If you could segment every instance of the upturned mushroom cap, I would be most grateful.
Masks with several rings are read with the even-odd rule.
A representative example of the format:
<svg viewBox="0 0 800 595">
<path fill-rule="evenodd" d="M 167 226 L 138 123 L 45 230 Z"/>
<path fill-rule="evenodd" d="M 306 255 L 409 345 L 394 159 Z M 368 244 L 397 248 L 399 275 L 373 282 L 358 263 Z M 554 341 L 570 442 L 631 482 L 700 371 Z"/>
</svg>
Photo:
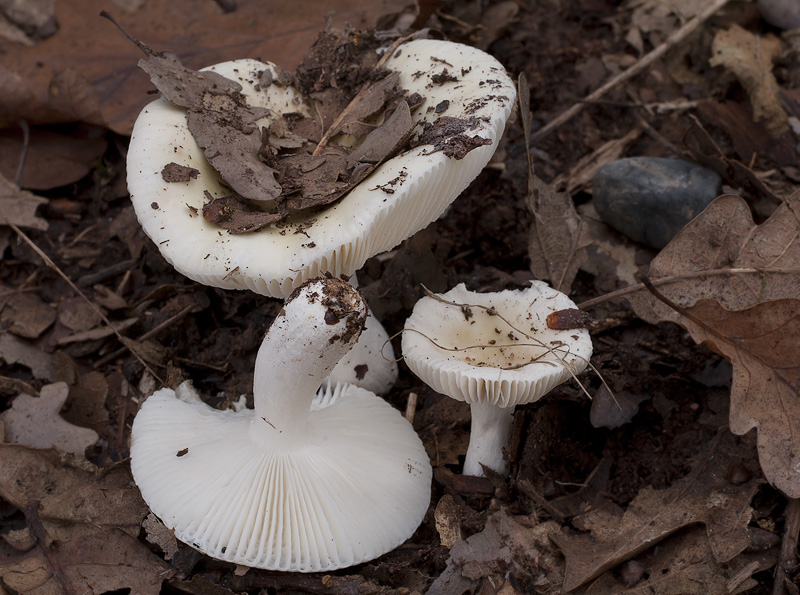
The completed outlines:
<svg viewBox="0 0 800 595">
<path fill-rule="evenodd" d="M 436 298 L 426 297 L 419 300 L 406 322 L 402 340 L 403 357 L 411 370 L 436 391 L 469 403 L 486 403 L 505 408 L 536 401 L 555 387 L 586 368 L 592 353 L 591 337 L 586 329 L 554 330 L 547 327 L 547 315 L 559 310 L 577 308 L 566 295 L 551 288 L 544 282 L 534 281 L 529 288 L 491 293 L 472 293 L 462 284 Z M 476 308 L 474 304 L 493 309 Z"/>
<path fill-rule="evenodd" d="M 576 308 L 575 304 L 565 295 L 535 280 L 528 289 L 481 294 L 468 291 L 462 283 L 441 296 L 421 298 L 406 322 L 402 339 L 403 357 L 410 369 L 437 392 L 470 403 L 472 422 L 470 441 L 463 468 L 464 475 L 482 476 L 484 466 L 502 474 L 509 470 L 503 451 L 509 445 L 515 405 L 536 401 L 558 385 L 586 368 L 592 352 L 591 340 L 586 329 L 554 330 L 549 328 L 546 321 L 548 315 L 559 310 Z"/>
<path fill-rule="evenodd" d="M 430 497 L 431 468 L 420 440 L 400 413 L 372 393 L 348 384 L 314 393 L 321 379 L 357 338 L 366 310 L 357 292 L 341 280 L 327 279 L 311 281 L 291 297 L 267 334 L 257 357 L 254 388 L 255 410 L 220 411 L 203 404 L 192 390 L 183 385 L 176 391 L 161 389 L 146 400 L 134 421 L 130 458 L 134 478 L 149 506 L 181 540 L 218 559 L 260 568 L 303 572 L 328 571 L 373 559 L 399 545 L 413 533 L 427 510 Z"/>
<path fill-rule="evenodd" d="M 514 85 L 501 65 L 490 55 L 465 45 L 433 40 L 418 40 L 401 45 L 384 66 L 399 72 L 399 86 L 425 97 L 425 102 L 414 114 L 417 136 L 425 123 L 433 123 L 443 116 L 474 119 L 475 127 L 467 131 L 469 136 L 480 136 L 493 142 L 470 151 L 461 159 L 450 158 L 430 145 L 419 146 L 384 163 L 341 200 L 312 216 L 295 216 L 286 226 L 266 228 L 254 233 L 232 235 L 205 221 L 200 213 L 206 200 L 205 191 L 217 198 L 231 193 L 207 161 L 188 129 L 184 110 L 159 99 L 145 107 L 134 127 L 127 159 L 128 183 L 132 201 L 142 227 L 168 261 L 181 273 L 201 283 L 226 288 L 249 289 L 264 295 L 283 298 L 304 281 L 327 271 L 336 276 L 353 274 L 370 257 L 392 248 L 437 218 L 480 172 L 494 152 L 516 97 Z M 239 60 L 216 65 L 209 69 L 242 84 L 242 92 L 253 106 L 269 108 L 272 114 L 309 110 L 291 87 L 268 86 L 265 92 L 257 90 L 260 73 L 275 66 L 253 60 Z M 197 169 L 200 175 L 187 182 L 165 182 L 160 171 L 171 162 Z M 258 122 L 267 126 L 269 117 Z"/>
</svg>

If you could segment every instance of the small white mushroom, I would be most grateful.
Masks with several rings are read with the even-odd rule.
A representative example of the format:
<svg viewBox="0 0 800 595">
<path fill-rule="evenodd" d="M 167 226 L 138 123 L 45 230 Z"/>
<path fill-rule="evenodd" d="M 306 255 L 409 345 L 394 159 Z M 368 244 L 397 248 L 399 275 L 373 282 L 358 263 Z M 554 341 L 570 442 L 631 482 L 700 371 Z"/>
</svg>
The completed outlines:
<svg viewBox="0 0 800 595">
<path fill-rule="evenodd" d="M 370 256 L 389 250 L 436 219 L 482 170 L 494 152 L 516 98 L 514 85 L 500 63 L 486 53 L 464 45 L 435 40 L 418 40 L 401 45 L 384 66 L 399 73 L 399 86 L 426 99 L 413 115 L 418 136 L 425 124 L 432 124 L 443 116 L 469 119 L 475 126 L 466 133 L 492 141 L 468 152 L 462 159 L 451 158 L 429 145 L 419 146 L 385 162 L 343 198 L 313 216 L 297 214 L 285 226 L 266 228 L 254 233 L 232 235 L 207 222 L 201 215 L 207 192 L 214 198 L 231 194 L 218 173 L 211 167 L 188 128 L 185 111 L 160 98 L 145 107 L 135 124 L 127 157 L 128 183 L 132 202 L 142 227 L 168 261 L 181 273 L 198 282 L 223 288 L 251 290 L 262 295 L 284 298 L 304 281 L 326 272 L 338 276 L 354 274 Z M 271 115 L 257 122 L 266 127 L 270 119 L 288 112 L 308 113 L 309 109 L 295 89 L 271 84 L 265 90 L 258 84 L 265 69 L 277 73 L 273 64 L 251 60 L 235 60 L 208 68 L 240 84 L 250 106 L 269 108 Z M 372 359 L 363 385 L 381 391 L 370 379 L 397 375 L 389 345 L 384 354 Z M 166 182 L 160 173 L 165 165 L 172 163 L 197 169 L 198 175 L 186 182 Z M 370 323 L 377 333 L 366 352 L 377 355 L 389 335 Z"/>
<path fill-rule="evenodd" d="M 366 303 L 350 285 L 336 278 L 310 281 L 291 295 L 266 335 L 257 357 L 254 384 L 255 410 L 219 411 L 204 404 L 190 388 L 162 389 L 148 398 L 137 415 L 132 429 L 131 464 L 134 478 L 150 508 L 180 540 L 215 558 L 252 567 L 299 572 L 328 571 L 367 561 L 389 551 L 410 537 L 426 513 L 430 497 L 431 470 L 423 445 L 403 416 L 375 394 L 351 385 L 339 385 L 315 395 L 321 380 L 356 340 L 366 317 Z"/>
<path fill-rule="evenodd" d="M 591 339 L 586 329 L 554 330 L 547 327 L 546 318 L 553 312 L 577 307 L 566 295 L 551 288 L 544 282 L 534 281 L 529 288 L 482 294 L 468 291 L 462 283 L 444 294 L 419 300 L 406 322 L 402 340 L 403 357 L 410 369 L 437 392 L 470 404 L 472 416 L 471 436 L 463 471 L 465 475 L 484 476 L 482 464 L 499 473 L 507 473 L 508 465 L 502 450 L 508 447 L 515 406 L 536 401 L 558 385 L 584 370 L 592 353 Z"/>
</svg>

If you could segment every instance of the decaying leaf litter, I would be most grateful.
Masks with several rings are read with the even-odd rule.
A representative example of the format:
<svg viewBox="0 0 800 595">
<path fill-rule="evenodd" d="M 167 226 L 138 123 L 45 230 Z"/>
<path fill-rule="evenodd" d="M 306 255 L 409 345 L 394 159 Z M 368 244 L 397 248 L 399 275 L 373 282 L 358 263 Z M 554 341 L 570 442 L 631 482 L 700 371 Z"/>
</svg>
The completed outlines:
<svg viewBox="0 0 800 595">
<path fill-rule="evenodd" d="M 624 419 L 595 417 L 590 425 L 591 404 L 575 385 L 517 413 L 510 480 L 466 478 L 455 473 L 467 442 L 468 415 L 461 404 L 436 396 L 405 370 L 388 399 L 403 410 L 410 392 L 420 395 L 414 421 L 436 469 L 429 515 L 410 542 L 379 560 L 329 576 L 298 576 L 235 568 L 193 555 L 188 547 L 173 544 L 145 517 L 147 511 L 126 478 L 127 427 L 141 399 L 158 385 L 144 370 L 144 361 L 171 386 L 188 377 L 220 407 L 230 406 L 251 382 L 253 354 L 279 303 L 197 286 L 175 274 L 143 237 L 126 205 L 120 154 L 125 140 L 112 135 L 104 161 L 75 186 L 26 194 L 12 166 L 3 198 L 24 205 L 17 222 L 115 325 L 133 320 L 122 332 L 140 359 L 125 350 L 62 278 L 42 263 L 30 247 L 2 227 L 3 264 L 0 275 L 2 390 L 8 416 L 52 382 L 66 382 L 70 390 L 60 417 L 100 436 L 84 457 L 10 445 L 0 492 L 3 502 L 2 581 L 13 592 L 221 592 L 257 592 L 264 587 L 311 591 L 494 591 L 679 593 L 794 592 L 796 538 L 796 478 L 785 470 L 797 451 L 792 409 L 796 409 L 797 295 L 797 140 L 791 127 L 799 101 L 800 69 L 791 36 L 763 24 L 751 3 L 729 2 L 640 75 L 612 88 L 531 146 L 530 161 L 538 181 L 528 189 L 529 163 L 519 119 L 511 128 L 495 162 L 435 225 L 384 257 L 372 259 L 358 276 L 372 307 L 388 327 L 398 331 L 422 290 L 445 291 L 459 282 L 484 291 L 518 286 L 534 276 L 572 289 L 571 296 L 594 315 L 595 364 L 617 396 L 633 403 Z M 525 73 L 530 89 L 530 134 L 660 45 L 702 11 L 685 3 L 631 2 L 619 7 L 589 0 L 541 5 L 442 3 L 423 20 L 453 39 L 487 48 L 515 74 Z M 611 155 L 651 155 L 689 158 L 719 172 L 730 195 L 719 199 L 657 255 L 602 229 L 591 209 L 589 171 Z M 749 93 L 748 72 L 708 61 L 733 36 L 738 52 L 761 42 L 776 48 L 772 71 L 777 87 L 767 98 Z M 645 273 L 672 308 L 636 280 L 635 272 Z M 775 113 L 783 109 L 791 130 L 774 130 Z M 548 218 L 565 236 L 565 249 L 547 229 Z M 581 377 L 591 393 L 600 391 L 599 379 Z M 564 187 L 570 187 L 575 210 L 565 207 Z M 454 525 L 464 539 L 448 547 Z M 147 9 L 131 17 L 146 26 Z M 119 573 L 121 561 L 138 572 Z M 762 58 L 745 52 L 739 63 Z"/>
</svg>

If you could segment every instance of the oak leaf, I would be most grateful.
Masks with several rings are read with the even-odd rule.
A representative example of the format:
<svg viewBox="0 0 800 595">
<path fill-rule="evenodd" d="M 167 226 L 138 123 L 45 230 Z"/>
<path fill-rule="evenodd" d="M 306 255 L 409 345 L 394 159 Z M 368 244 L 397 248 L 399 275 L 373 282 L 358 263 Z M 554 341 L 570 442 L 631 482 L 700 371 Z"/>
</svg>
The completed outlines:
<svg viewBox="0 0 800 595">
<path fill-rule="evenodd" d="M 724 429 L 715 439 L 707 452 L 697 459 L 690 474 L 663 491 L 647 487 L 640 491 L 622 516 L 608 512 L 603 508 L 595 509 L 582 517 L 582 525 L 590 529 L 589 533 L 574 535 L 555 533 L 549 536 L 561 549 L 566 559 L 566 569 L 563 587 L 568 592 L 623 562 L 651 548 L 657 543 L 683 528 L 696 523 L 704 523 L 710 548 L 715 560 L 720 563 L 729 561 L 742 552 L 750 543 L 748 527 L 752 512 L 748 504 L 758 489 L 759 479 L 754 477 L 740 486 L 734 486 L 727 480 L 727 470 L 730 464 L 741 460 L 742 445 Z"/>
<path fill-rule="evenodd" d="M 800 497 L 800 370 L 796 355 L 800 350 L 800 300 L 800 244 L 796 241 L 800 231 L 800 192 L 796 192 L 761 225 L 754 224 L 746 203 L 737 196 L 719 197 L 699 216 L 684 228 L 651 264 L 651 280 L 675 307 L 668 306 L 653 295 L 637 294 L 630 299 L 636 314 L 650 322 L 673 321 L 686 328 L 697 342 L 702 342 L 723 355 L 733 363 L 733 381 L 731 393 L 730 426 L 733 433 L 742 434 L 758 427 L 758 449 L 761 466 L 768 480 L 790 497 Z"/>
</svg>

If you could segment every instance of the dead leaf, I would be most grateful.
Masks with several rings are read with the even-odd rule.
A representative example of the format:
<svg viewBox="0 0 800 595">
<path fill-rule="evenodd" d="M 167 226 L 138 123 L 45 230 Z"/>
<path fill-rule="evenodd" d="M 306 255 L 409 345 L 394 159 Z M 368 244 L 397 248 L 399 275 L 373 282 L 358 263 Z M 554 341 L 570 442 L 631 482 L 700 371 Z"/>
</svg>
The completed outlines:
<svg viewBox="0 0 800 595">
<path fill-rule="evenodd" d="M 38 123 L 73 121 L 76 113 L 92 113 L 97 104 L 97 113 L 85 119 L 92 123 L 105 126 L 120 134 L 130 134 L 134 120 L 145 104 L 151 101 L 148 78 L 135 67 L 139 52 L 112 25 L 98 16 L 101 10 L 109 8 L 107 0 L 60 0 L 55 4 L 59 31 L 46 42 L 32 47 L 16 46 L 0 55 L 0 83 L 4 91 L 0 103 L 0 127 L 13 126 L 22 118 Z M 188 66 L 195 68 L 248 56 L 259 56 L 288 68 L 294 67 L 316 34 L 325 24 L 326 14 L 333 12 L 333 24 L 340 26 L 348 22 L 359 28 L 372 26 L 378 16 L 402 9 L 406 2 L 400 0 L 370 5 L 354 0 L 319 1 L 309 0 L 271 4 L 267 9 L 257 0 L 237 0 L 237 11 L 224 14 L 213 1 L 198 3 L 193 0 L 149 0 L 146 9 L 117 16 L 122 25 L 133 34 L 148 41 L 154 46 L 169 47 L 186 60 Z M 53 80 L 69 68 L 90 85 L 91 97 L 86 96 L 87 88 L 73 85 L 61 85 L 76 96 L 60 94 L 58 106 L 51 104 L 50 90 Z M 72 106 L 71 113 L 63 113 L 65 105 Z"/>
<path fill-rule="evenodd" d="M 644 579 L 629 588 L 620 582 L 613 571 L 606 572 L 586 589 L 585 595 L 605 595 L 609 593 L 624 593 L 628 595 L 732 595 L 746 592 L 759 584 L 751 575 L 766 570 L 774 566 L 777 560 L 778 548 L 765 552 L 744 552 L 728 562 L 720 563 L 715 559 L 703 528 L 693 527 L 666 540 L 642 556 L 637 557 L 637 561 L 645 564 L 646 574 Z"/>
<path fill-rule="evenodd" d="M 55 577 L 49 558 L 56 558 L 63 573 L 62 579 L 72 587 L 74 593 L 98 595 L 112 591 L 127 590 L 138 595 L 158 595 L 161 591 L 161 582 L 173 576 L 174 570 L 162 560 L 153 554 L 134 537 L 118 530 L 105 530 L 101 534 L 81 537 L 53 546 L 48 557 L 38 547 L 17 561 L 0 565 L 0 576 L 5 584 L 16 593 L 28 595 L 59 595 L 64 592 L 62 583 Z"/>
<path fill-rule="evenodd" d="M 434 515 L 436 527 L 442 545 L 449 549 L 458 541 L 462 540 L 462 535 L 460 523 L 460 509 L 450 494 L 445 494 L 439 501 L 436 506 Z"/>
<path fill-rule="evenodd" d="M 727 470 L 730 463 L 740 460 L 742 446 L 724 428 L 717 436 L 708 451 L 695 462 L 692 472 L 665 490 L 658 491 L 648 487 L 644 488 L 630 504 L 622 516 L 599 509 L 588 513 L 582 517 L 583 526 L 590 530 L 590 534 L 572 535 L 554 533 L 550 537 L 561 549 L 568 562 L 563 587 L 569 591 L 600 575 L 605 571 L 651 548 L 666 537 L 691 524 L 704 523 L 713 557 L 718 563 L 727 562 L 742 552 L 751 543 L 747 527 L 752 514 L 749 503 L 758 488 L 759 480 L 754 478 L 736 487 L 727 481 Z"/>
<path fill-rule="evenodd" d="M 666 297 L 683 307 L 690 307 L 701 299 L 714 299 L 727 310 L 741 310 L 765 301 L 800 297 L 800 245 L 796 240 L 800 232 L 800 190 L 777 208 L 771 217 L 760 225 L 754 224 L 748 204 L 740 196 L 726 195 L 717 198 L 697 217 L 678 233 L 651 263 L 649 277 Z M 678 322 L 682 316 L 645 291 L 629 296 L 636 315 L 653 324 L 665 320 Z"/>
<path fill-rule="evenodd" d="M 748 309 L 736 311 L 727 310 L 713 300 L 701 300 L 686 310 L 694 319 L 681 318 L 678 322 L 688 330 L 696 342 L 705 344 L 726 357 L 733 364 L 733 381 L 731 391 L 730 426 L 732 432 L 741 435 L 756 427 L 758 431 L 758 448 L 760 464 L 768 481 L 791 498 L 800 497 L 800 431 L 797 424 L 800 419 L 800 364 L 796 356 L 800 351 L 800 300 L 784 299 L 760 303 Z"/>
<path fill-rule="evenodd" d="M 53 382 L 57 380 L 58 370 L 58 363 L 52 354 L 45 353 L 30 342 L 20 339 L 9 333 L 1 333 L 0 338 L 0 358 L 8 364 L 20 364 L 29 368 L 37 379 Z"/>
<path fill-rule="evenodd" d="M 39 206 L 49 201 L 23 190 L 0 174 L 0 218 L 0 225 L 4 225 L 5 219 L 21 228 L 28 228 L 43 231 L 48 230 L 48 224 L 46 220 L 36 215 L 36 211 Z"/>
<path fill-rule="evenodd" d="M 39 517 L 45 529 L 54 540 L 67 541 L 81 536 L 92 535 L 111 530 L 121 530 L 136 538 L 141 530 L 141 521 L 149 511 L 132 481 L 128 467 L 117 465 L 101 473 L 90 463 L 53 450 L 42 450 L 14 444 L 0 444 L 0 496 L 23 511 L 30 501 L 40 500 Z"/>
<path fill-rule="evenodd" d="M 528 246 L 531 271 L 537 279 L 548 280 L 553 288 L 568 294 L 575 276 L 583 263 L 588 257 L 587 248 L 591 243 L 588 228 L 578 215 L 571 197 L 566 193 L 559 193 L 539 178 L 534 176 L 533 189 L 528 198 L 528 207 L 534 218 L 530 231 Z"/>
<path fill-rule="evenodd" d="M 0 326 L 19 336 L 31 339 L 36 339 L 48 328 L 52 325 L 56 317 L 56 310 L 49 305 L 45 303 L 35 294 L 26 292 L 17 292 L 0 299 Z"/>
<path fill-rule="evenodd" d="M 515 579 L 521 584 L 536 582 L 537 587 L 545 591 L 548 584 L 553 588 L 561 581 L 561 562 L 549 542 L 549 538 L 560 531 L 558 524 L 552 521 L 539 524 L 531 528 L 522 524 L 503 509 L 489 517 L 483 531 L 456 543 L 451 549 L 447 567 L 428 589 L 428 595 L 444 595 L 475 590 L 482 578 L 504 579 L 508 568 L 514 568 Z M 541 580 L 544 574 L 546 582 Z"/>
<path fill-rule="evenodd" d="M 749 95 L 753 108 L 753 117 L 756 122 L 763 121 L 768 132 L 773 135 L 778 135 L 789 130 L 788 118 L 782 106 L 779 86 L 772 72 L 772 62 L 782 54 L 780 39 L 770 35 L 759 37 L 734 24 L 727 30 L 720 31 L 715 35 L 712 45 L 713 56 L 709 61 L 710 66 L 723 66 L 736 76 Z"/>
<path fill-rule="evenodd" d="M 85 177 L 100 160 L 106 150 L 108 144 L 100 129 L 80 129 L 68 134 L 32 127 L 20 183 L 22 187 L 33 190 L 46 190 L 76 182 Z M 21 131 L 10 129 L 0 133 L 0 173 L 8 179 L 13 179 L 16 175 L 20 157 L 23 151 Z"/>
<path fill-rule="evenodd" d="M 41 390 L 38 398 L 27 394 L 20 394 L 13 400 L 11 408 L 0 414 L 0 419 L 3 423 L 5 431 L 5 440 L 10 443 L 22 444 L 39 448 L 54 448 L 83 457 L 85 449 L 96 443 L 99 437 L 95 431 L 70 424 L 60 417 L 60 412 L 69 394 L 67 383 L 59 382 L 44 386 Z"/>
<path fill-rule="evenodd" d="M 158 546 L 164 554 L 166 560 L 171 560 L 179 550 L 178 543 L 173 531 L 169 529 L 151 512 L 143 521 L 142 525 L 147 534 L 147 541 Z"/>
</svg>

